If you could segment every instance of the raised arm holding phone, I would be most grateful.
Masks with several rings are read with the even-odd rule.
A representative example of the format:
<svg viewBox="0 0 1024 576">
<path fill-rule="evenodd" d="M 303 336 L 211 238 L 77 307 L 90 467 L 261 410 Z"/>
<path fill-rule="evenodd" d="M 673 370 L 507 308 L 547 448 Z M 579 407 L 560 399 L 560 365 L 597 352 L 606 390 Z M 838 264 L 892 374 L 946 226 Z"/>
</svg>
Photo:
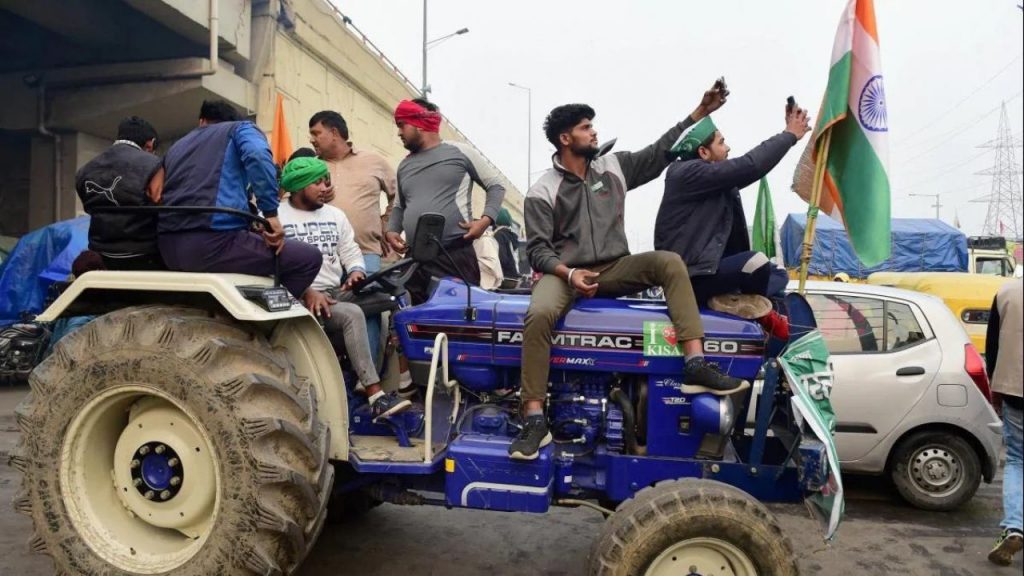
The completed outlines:
<svg viewBox="0 0 1024 576">
<path fill-rule="evenodd" d="M 687 132 L 672 150 L 680 159 L 667 168 L 664 193 L 655 224 L 655 249 L 673 251 L 682 257 L 687 266 L 698 304 L 717 310 L 760 321 L 768 332 L 782 339 L 788 338 L 788 321 L 774 311 L 769 297 L 780 297 L 788 281 L 786 271 L 770 262 L 765 254 L 751 250 L 740 190 L 756 182 L 770 172 L 793 146 L 811 130 L 807 111 L 797 105 L 790 95 L 785 108 L 785 128 L 739 158 L 729 158 L 730 148 L 710 117 L 704 118 Z"/>
</svg>

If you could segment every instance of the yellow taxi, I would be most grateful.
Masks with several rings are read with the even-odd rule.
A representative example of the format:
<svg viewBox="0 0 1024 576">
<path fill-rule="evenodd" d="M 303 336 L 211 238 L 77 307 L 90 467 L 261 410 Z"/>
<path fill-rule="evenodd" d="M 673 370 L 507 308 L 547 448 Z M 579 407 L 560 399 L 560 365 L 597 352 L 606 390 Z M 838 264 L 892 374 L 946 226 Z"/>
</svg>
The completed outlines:
<svg viewBox="0 0 1024 576">
<path fill-rule="evenodd" d="M 985 348 L 987 324 L 993 299 L 997 291 L 1009 279 L 999 276 L 953 272 L 926 272 L 916 273 L 878 272 L 870 275 L 867 280 L 868 284 L 890 286 L 930 294 L 941 298 L 963 324 L 972 342 L 979 352 L 984 353 Z"/>
</svg>

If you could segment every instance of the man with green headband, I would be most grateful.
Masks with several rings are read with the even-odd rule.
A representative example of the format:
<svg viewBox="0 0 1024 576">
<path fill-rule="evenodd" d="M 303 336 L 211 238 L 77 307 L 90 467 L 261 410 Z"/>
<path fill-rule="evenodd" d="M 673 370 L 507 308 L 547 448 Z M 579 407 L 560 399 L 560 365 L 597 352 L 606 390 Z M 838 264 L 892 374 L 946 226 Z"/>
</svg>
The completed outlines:
<svg viewBox="0 0 1024 576">
<path fill-rule="evenodd" d="M 280 206 L 278 214 L 286 237 L 318 247 L 323 256 L 323 262 L 316 278 L 302 296 L 302 300 L 312 313 L 323 321 L 325 331 L 331 336 L 342 335 L 345 351 L 359 380 L 356 390 L 365 390 L 374 419 L 401 412 L 411 405 L 409 400 L 401 399 L 394 393 L 387 394 L 381 389 L 379 376 L 371 356 L 365 316 L 361 308 L 352 302 L 351 286 L 365 277 L 365 265 L 361 249 L 355 240 L 354 231 L 344 212 L 324 202 L 328 190 L 329 172 L 326 163 L 317 158 L 301 157 L 289 161 L 281 173 L 280 187 L 290 194 L 288 200 Z"/>
<path fill-rule="evenodd" d="M 665 190 L 656 220 L 654 248 L 678 253 L 687 265 L 695 295 L 699 305 L 749 318 L 758 318 L 769 332 L 783 339 L 788 336 L 788 323 L 772 310 L 771 302 L 765 297 L 781 295 L 788 281 L 786 271 L 773 265 L 763 253 L 751 251 L 745 215 L 739 190 L 758 181 L 769 172 L 810 129 L 807 111 L 787 105 L 785 130 L 763 142 L 742 157 L 729 159 L 730 148 L 709 115 L 696 123 L 679 138 L 671 151 L 680 158 L 666 169 Z"/>
</svg>

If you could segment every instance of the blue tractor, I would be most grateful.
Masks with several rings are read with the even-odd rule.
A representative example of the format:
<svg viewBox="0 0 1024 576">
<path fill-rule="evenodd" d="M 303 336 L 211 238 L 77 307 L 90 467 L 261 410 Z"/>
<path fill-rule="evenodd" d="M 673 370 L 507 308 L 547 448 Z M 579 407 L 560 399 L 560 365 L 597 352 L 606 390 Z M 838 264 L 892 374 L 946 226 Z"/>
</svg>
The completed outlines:
<svg viewBox="0 0 1024 576">
<path fill-rule="evenodd" d="M 704 313 L 705 355 L 737 378 L 763 378 L 752 431 L 745 426 L 753 389 L 729 396 L 681 393 L 682 358 L 675 353 L 664 302 L 636 299 L 580 301 L 558 327 L 552 352 L 547 416 L 555 439 L 532 461 L 510 460 L 506 451 L 520 424 L 518 389 L 523 319 L 530 299 L 527 291 L 484 291 L 452 278 L 438 279 L 428 303 L 404 308 L 401 287 L 418 262 L 445 256 L 436 238 L 440 228 L 424 221 L 408 258 L 368 278 L 359 289 L 367 308 L 392 310 L 393 328 L 419 388 L 420 403 L 385 421 L 373 421 L 366 403 L 347 394 L 337 356 L 314 318 L 267 279 L 246 276 L 163 272 L 90 272 L 81 277 L 40 317 L 42 321 L 88 313 L 99 317 L 65 338 L 31 376 L 32 393 L 18 410 L 22 439 L 10 460 L 25 476 L 15 507 L 34 519 L 33 549 L 53 555 L 57 570 L 72 573 L 181 574 L 288 574 L 298 569 L 329 516 L 359 513 L 381 503 L 541 513 L 553 506 L 589 506 L 608 516 L 588 558 L 587 574 L 797 575 L 793 548 L 762 501 L 795 502 L 828 486 L 827 445 L 800 427 L 769 343 L 758 324 L 711 312 Z M 796 326 L 812 327 L 811 315 L 798 297 L 788 303 Z"/>
</svg>

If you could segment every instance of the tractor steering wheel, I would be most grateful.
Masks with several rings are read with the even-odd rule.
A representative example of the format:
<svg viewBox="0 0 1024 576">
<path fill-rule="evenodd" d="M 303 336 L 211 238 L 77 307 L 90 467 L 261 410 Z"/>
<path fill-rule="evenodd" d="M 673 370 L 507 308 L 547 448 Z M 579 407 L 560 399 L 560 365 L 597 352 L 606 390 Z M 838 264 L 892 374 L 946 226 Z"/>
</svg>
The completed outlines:
<svg viewBox="0 0 1024 576">
<path fill-rule="evenodd" d="M 411 258 L 405 258 L 366 277 L 352 286 L 352 290 L 354 294 L 359 296 L 381 292 L 394 293 L 401 291 L 404 286 L 418 267 L 416 262 Z"/>
</svg>

